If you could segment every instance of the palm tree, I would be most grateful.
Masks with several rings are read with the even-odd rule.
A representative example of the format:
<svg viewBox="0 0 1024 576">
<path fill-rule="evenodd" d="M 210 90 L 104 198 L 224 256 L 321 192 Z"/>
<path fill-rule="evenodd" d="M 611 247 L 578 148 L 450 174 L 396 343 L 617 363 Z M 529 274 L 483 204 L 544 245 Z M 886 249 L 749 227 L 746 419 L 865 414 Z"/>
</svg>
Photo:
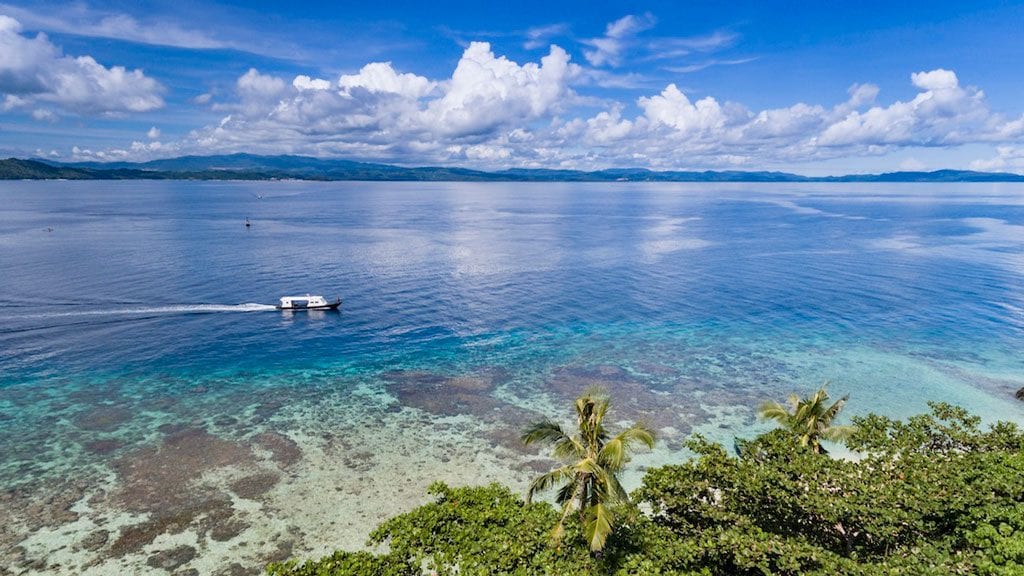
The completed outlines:
<svg viewBox="0 0 1024 576">
<path fill-rule="evenodd" d="M 802 446 L 809 446 L 816 454 L 825 452 L 820 443 L 822 439 L 832 441 L 841 442 L 850 436 L 856 429 L 852 426 L 833 426 L 832 423 L 847 401 L 848 396 L 843 397 L 830 405 L 827 405 L 829 396 L 824 386 L 808 398 L 802 399 L 795 394 L 791 394 L 786 405 L 771 401 L 767 401 L 760 406 L 758 411 L 762 420 L 775 420 L 786 429 L 796 434 Z"/>
<path fill-rule="evenodd" d="M 570 437 L 556 422 L 548 420 L 535 423 L 523 433 L 522 440 L 527 446 L 537 441 L 552 444 L 554 458 L 564 461 L 565 465 L 540 476 L 531 483 L 527 495 L 528 504 L 536 492 L 543 491 L 561 482 L 565 482 L 558 490 L 555 501 L 562 507 L 562 514 L 552 533 L 552 541 L 559 544 L 564 534 L 564 522 L 573 508 L 578 509 L 585 536 L 593 553 L 601 553 L 607 538 L 614 528 L 617 514 L 621 508 L 629 506 L 629 498 L 616 476 L 629 460 L 629 455 L 637 442 L 653 449 L 655 441 L 654 432 L 637 422 L 611 439 L 602 423 L 610 405 L 608 397 L 598 389 L 589 389 L 575 401 L 578 432 Z"/>
</svg>

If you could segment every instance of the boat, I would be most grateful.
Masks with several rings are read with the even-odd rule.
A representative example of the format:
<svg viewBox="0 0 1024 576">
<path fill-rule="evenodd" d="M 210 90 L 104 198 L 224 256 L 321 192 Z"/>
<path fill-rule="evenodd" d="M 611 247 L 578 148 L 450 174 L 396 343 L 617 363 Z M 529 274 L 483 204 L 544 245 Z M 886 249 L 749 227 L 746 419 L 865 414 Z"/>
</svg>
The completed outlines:
<svg viewBox="0 0 1024 576">
<path fill-rule="evenodd" d="M 340 297 L 336 298 L 333 302 L 326 300 L 323 296 L 307 294 L 303 296 L 289 296 L 281 297 L 279 305 L 275 307 L 280 310 L 337 310 L 341 303 Z"/>
</svg>

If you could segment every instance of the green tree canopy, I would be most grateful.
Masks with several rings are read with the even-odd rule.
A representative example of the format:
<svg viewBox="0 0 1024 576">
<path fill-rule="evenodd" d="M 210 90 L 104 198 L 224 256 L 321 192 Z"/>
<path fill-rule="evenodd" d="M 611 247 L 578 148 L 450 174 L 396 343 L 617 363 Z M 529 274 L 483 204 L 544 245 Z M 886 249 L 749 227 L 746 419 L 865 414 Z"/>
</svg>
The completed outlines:
<svg viewBox="0 0 1024 576">
<path fill-rule="evenodd" d="M 372 544 L 388 544 L 388 553 L 340 552 L 316 561 L 271 564 L 267 571 L 274 576 L 421 576 L 425 569 L 444 576 L 531 575 L 838 576 L 1016 576 L 1024 573 L 1024 434 L 1015 424 L 1001 423 L 982 429 L 978 418 L 947 404 L 933 404 L 931 413 L 901 421 L 874 415 L 852 418 L 856 428 L 846 442 L 862 456 L 856 461 L 822 457 L 809 446 L 799 446 L 787 430 L 776 429 L 744 444 L 737 456 L 697 436 L 688 443 L 696 456 L 682 463 L 650 469 L 631 499 L 647 512 L 616 528 L 599 558 L 589 554 L 590 537 L 578 517 L 543 502 L 526 503 L 502 486 L 451 488 L 440 483 L 431 486 L 434 501 L 387 521 L 371 534 Z M 565 546 L 549 546 L 550 526 L 563 522 Z"/>
</svg>

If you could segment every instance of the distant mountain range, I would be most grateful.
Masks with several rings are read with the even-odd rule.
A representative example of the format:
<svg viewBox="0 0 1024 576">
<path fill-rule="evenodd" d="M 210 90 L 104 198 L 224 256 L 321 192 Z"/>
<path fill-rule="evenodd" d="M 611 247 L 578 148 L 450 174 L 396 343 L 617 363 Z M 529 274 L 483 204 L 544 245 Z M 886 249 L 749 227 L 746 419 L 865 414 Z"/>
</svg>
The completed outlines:
<svg viewBox="0 0 1024 576">
<path fill-rule="evenodd" d="M 133 179 L 257 180 L 292 179 L 335 181 L 341 180 L 396 181 L 444 181 L 609 182 L 618 181 L 641 182 L 1024 182 L 1024 175 L 956 170 L 941 170 L 929 172 L 900 172 L 814 177 L 782 172 L 752 171 L 654 171 L 636 168 L 589 171 L 538 169 L 513 169 L 493 172 L 449 167 L 402 167 L 392 165 L 286 155 L 266 156 L 246 154 L 187 156 L 139 163 L 121 162 L 95 162 L 61 163 L 41 160 L 11 159 L 0 160 L 0 180 L 28 179 L 110 180 Z"/>
</svg>

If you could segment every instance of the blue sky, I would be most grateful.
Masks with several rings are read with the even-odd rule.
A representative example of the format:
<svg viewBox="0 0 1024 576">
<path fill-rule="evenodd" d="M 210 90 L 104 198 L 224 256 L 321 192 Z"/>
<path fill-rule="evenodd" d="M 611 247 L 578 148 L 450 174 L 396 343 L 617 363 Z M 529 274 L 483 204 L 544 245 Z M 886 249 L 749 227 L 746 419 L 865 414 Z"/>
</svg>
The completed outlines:
<svg viewBox="0 0 1024 576">
<path fill-rule="evenodd" d="M 486 169 L 513 167 L 785 170 L 811 174 L 954 168 L 1024 172 L 1024 2 L 729 2 L 597 3 L 593 2 L 439 3 L 117 2 L 0 2 L 0 155 L 65 160 L 142 160 L 179 155 L 241 152 L 302 154 L 418 165 L 458 165 Z"/>
</svg>

